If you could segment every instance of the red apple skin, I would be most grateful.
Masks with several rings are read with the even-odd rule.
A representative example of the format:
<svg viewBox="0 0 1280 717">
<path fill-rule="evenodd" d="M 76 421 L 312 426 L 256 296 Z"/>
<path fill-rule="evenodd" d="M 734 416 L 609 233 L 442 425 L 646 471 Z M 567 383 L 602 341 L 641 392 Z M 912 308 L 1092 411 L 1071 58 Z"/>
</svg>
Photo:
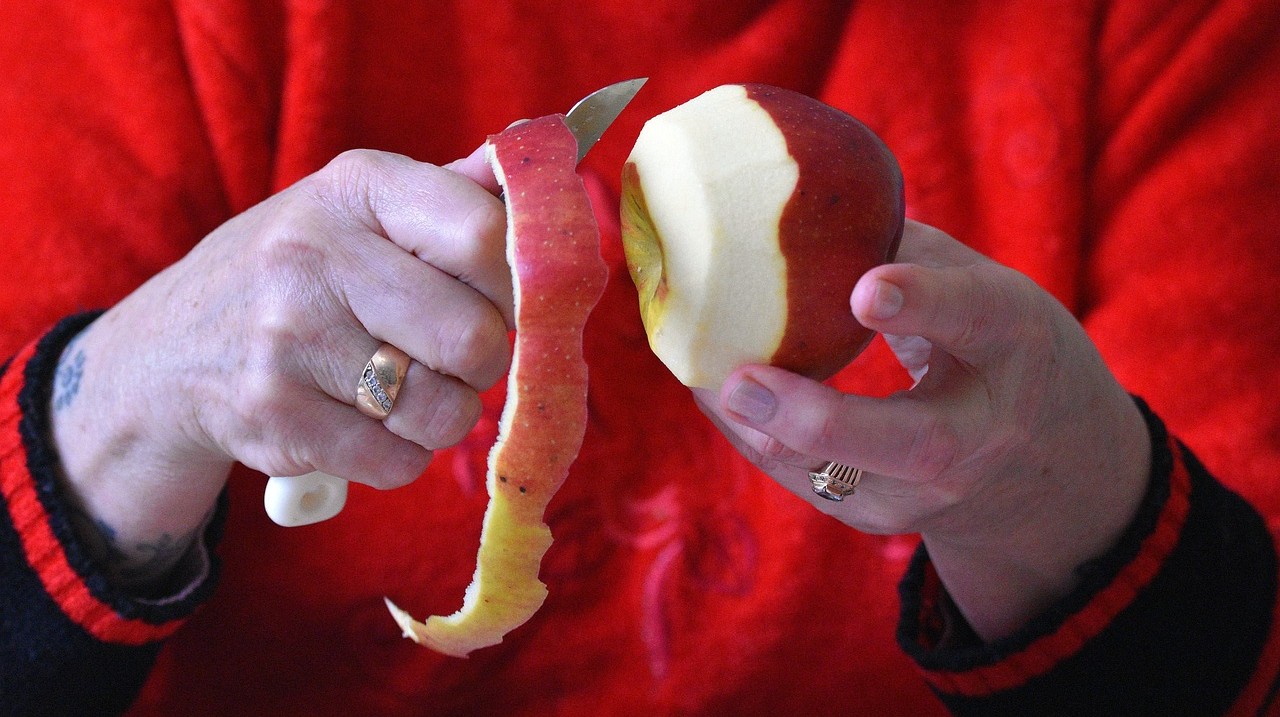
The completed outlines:
<svg viewBox="0 0 1280 717">
<path fill-rule="evenodd" d="M 855 118 L 801 93 L 762 84 L 744 84 L 747 94 L 772 116 L 800 170 L 796 190 L 784 209 L 778 237 L 787 268 L 787 322 L 783 340 L 769 363 L 822 381 L 842 369 L 864 349 L 874 334 L 856 321 L 848 305 L 855 284 L 865 272 L 894 258 L 906 223 L 903 175 L 891 151 L 873 132 Z"/>
<path fill-rule="evenodd" d="M 490 160 L 504 188 L 508 214 L 507 253 L 516 290 L 514 357 L 497 441 L 490 455 L 487 485 L 490 496 L 477 557 L 477 569 L 461 609 L 452 616 L 433 616 L 420 623 L 388 600 L 387 606 L 407 637 L 447 655 L 464 657 L 474 650 L 499 643 L 507 633 L 529 620 L 542 604 L 548 592 L 538 576 L 542 559 L 553 539 L 544 518 L 546 507 L 565 480 L 583 442 L 587 420 L 587 368 L 583 355 L 583 331 L 589 314 L 600 299 L 607 279 L 607 267 L 600 254 L 600 236 L 586 189 L 576 172 L 577 142 L 560 115 L 550 115 L 513 126 L 489 139 Z"/>
<path fill-rule="evenodd" d="M 504 174 L 510 227 L 512 268 L 521 298 L 516 309 L 516 330 L 512 388 L 517 390 L 518 410 L 495 456 L 499 471 L 497 487 L 526 508 L 525 519 L 541 522 L 546 504 L 562 484 L 582 442 L 587 420 L 587 367 L 582 354 L 582 333 L 590 312 L 599 301 L 607 279 L 607 268 L 601 256 L 599 232 L 583 181 L 576 173 L 577 144 L 561 115 L 551 115 L 519 124 L 489 139 Z"/>
</svg>

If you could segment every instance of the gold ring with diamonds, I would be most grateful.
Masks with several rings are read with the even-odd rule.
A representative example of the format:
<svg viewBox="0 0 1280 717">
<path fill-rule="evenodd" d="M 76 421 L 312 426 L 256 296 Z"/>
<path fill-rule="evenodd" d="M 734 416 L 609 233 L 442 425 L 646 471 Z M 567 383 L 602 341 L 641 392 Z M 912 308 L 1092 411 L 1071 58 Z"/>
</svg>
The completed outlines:
<svg viewBox="0 0 1280 717">
<path fill-rule="evenodd" d="M 841 501 L 846 497 L 854 494 L 863 474 L 863 469 L 855 468 L 835 462 L 828 462 L 818 471 L 809 472 L 813 490 L 818 495 L 826 499 L 834 501 Z"/>
<path fill-rule="evenodd" d="M 368 361 L 361 375 L 356 392 L 356 406 L 364 415 L 381 420 L 389 416 L 409 366 L 410 358 L 402 351 L 389 343 L 383 343 Z"/>
</svg>

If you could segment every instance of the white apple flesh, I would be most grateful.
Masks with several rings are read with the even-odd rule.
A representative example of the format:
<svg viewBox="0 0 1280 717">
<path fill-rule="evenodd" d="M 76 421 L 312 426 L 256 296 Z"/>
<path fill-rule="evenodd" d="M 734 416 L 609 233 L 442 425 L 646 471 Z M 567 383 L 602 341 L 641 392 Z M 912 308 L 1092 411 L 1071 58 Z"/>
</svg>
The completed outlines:
<svg viewBox="0 0 1280 717">
<path fill-rule="evenodd" d="M 716 389 L 736 367 L 749 363 L 772 363 L 822 380 L 842 368 L 866 345 L 872 334 L 856 322 L 848 305 L 852 288 L 863 272 L 892 258 L 902 233 L 904 208 L 902 176 L 891 153 L 870 130 L 846 114 L 804 95 L 764 85 L 727 85 L 711 90 L 646 122 L 623 170 L 623 243 L 651 347 L 682 384 Z"/>
</svg>

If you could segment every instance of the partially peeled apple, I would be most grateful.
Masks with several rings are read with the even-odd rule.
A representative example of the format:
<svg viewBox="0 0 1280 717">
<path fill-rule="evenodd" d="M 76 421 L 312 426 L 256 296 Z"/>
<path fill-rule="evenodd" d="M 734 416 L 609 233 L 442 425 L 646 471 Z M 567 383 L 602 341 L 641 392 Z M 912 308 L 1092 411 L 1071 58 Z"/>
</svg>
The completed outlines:
<svg viewBox="0 0 1280 717">
<path fill-rule="evenodd" d="M 649 120 L 639 134 L 622 174 L 622 232 L 628 268 L 638 291 L 643 320 L 652 350 L 684 385 L 717 389 L 734 369 L 749 362 L 776 365 L 822 381 L 847 365 L 868 343 L 873 333 L 855 321 L 849 303 L 852 289 L 863 272 L 893 259 L 903 231 L 905 206 L 902 174 L 892 153 L 872 131 L 852 117 L 808 96 L 763 84 L 720 86 Z"/>
<path fill-rule="evenodd" d="M 853 319 L 848 302 L 854 283 L 864 271 L 893 257 L 903 228 L 902 179 L 892 155 L 869 130 L 848 116 L 802 95 L 764 85 L 721 87 L 648 121 L 623 172 L 623 240 L 630 272 L 639 289 L 646 328 L 656 354 L 688 385 L 716 387 L 735 366 L 748 362 L 773 363 L 820 379 L 835 373 L 865 345 L 871 334 Z M 462 656 L 497 643 L 535 614 L 548 594 L 537 574 L 551 540 L 544 509 L 565 480 L 584 438 L 587 414 L 587 377 L 581 342 L 586 318 L 602 294 L 608 271 L 600 255 L 599 233 L 583 183 L 576 173 L 577 143 L 561 115 L 552 115 L 513 126 L 488 139 L 488 158 L 505 191 L 508 216 L 508 254 L 516 300 L 515 347 L 498 439 L 489 457 L 487 484 L 490 500 L 483 523 L 476 571 L 457 612 L 420 621 L 388 599 L 387 606 L 406 636 L 447 655 Z"/>
</svg>

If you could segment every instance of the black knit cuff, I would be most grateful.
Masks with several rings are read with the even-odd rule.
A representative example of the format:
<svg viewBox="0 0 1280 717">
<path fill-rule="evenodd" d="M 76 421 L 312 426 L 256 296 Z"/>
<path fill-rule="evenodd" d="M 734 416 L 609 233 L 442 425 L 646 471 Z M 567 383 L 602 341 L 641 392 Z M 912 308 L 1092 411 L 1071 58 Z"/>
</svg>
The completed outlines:
<svg viewBox="0 0 1280 717">
<path fill-rule="evenodd" d="M 96 311 L 74 315 L 63 320 L 38 341 L 35 351 L 24 367 L 24 384 L 18 397 L 22 418 L 18 428 L 28 456 L 28 468 L 52 532 L 62 546 L 68 561 L 93 596 L 113 609 L 122 617 L 156 625 L 184 618 L 209 598 L 216 584 L 220 565 L 213 549 L 220 539 L 229 503 L 224 490 L 203 534 L 177 568 L 192 579 L 174 587 L 168 595 L 142 598 L 116 588 L 91 559 L 72 522 L 72 512 L 60 488 L 60 461 L 52 441 L 50 405 L 58 363 L 64 348 L 103 313 Z"/>
<path fill-rule="evenodd" d="M 935 691 L 952 711 L 965 714 L 1218 714 L 1227 708 L 1252 675 L 1271 625 L 1277 582 L 1276 552 L 1266 525 L 1251 505 L 1216 481 L 1184 446 L 1170 439 L 1161 421 L 1137 398 L 1152 439 L 1153 459 L 1149 489 L 1134 520 L 1110 552 L 1082 567 L 1080 586 L 1012 636 L 984 644 L 938 644 L 946 596 L 922 545 L 899 586 L 902 603 L 898 634 L 899 645 L 914 659 Z"/>
</svg>

